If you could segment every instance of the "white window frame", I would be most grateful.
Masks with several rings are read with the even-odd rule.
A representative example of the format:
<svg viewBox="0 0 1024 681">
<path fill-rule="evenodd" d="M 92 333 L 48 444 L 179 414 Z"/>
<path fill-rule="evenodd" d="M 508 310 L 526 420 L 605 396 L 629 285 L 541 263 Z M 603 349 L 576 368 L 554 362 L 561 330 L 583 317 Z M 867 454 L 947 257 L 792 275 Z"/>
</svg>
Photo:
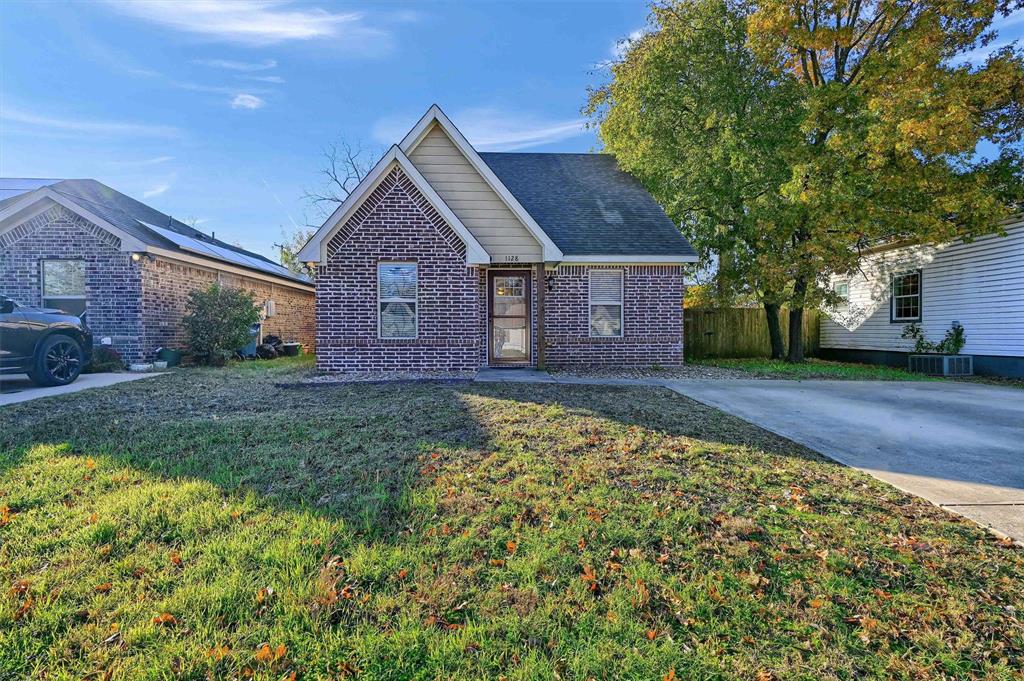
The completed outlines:
<svg viewBox="0 0 1024 681">
<path fill-rule="evenodd" d="M 890 286 L 890 323 L 910 323 L 921 322 L 923 318 L 923 271 L 919 269 L 907 271 L 892 275 Z M 912 295 L 896 295 L 896 281 L 900 278 L 917 275 L 918 280 L 917 293 Z M 917 298 L 917 315 L 913 317 L 901 317 L 897 316 L 897 298 Z"/>
<path fill-rule="evenodd" d="M 420 307 L 418 298 L 419 282 L 418 261 L 377 261 L 377 290 L 376 313 L 378 321 L 378 339 L 387 340 L 413 340 L 418 338 L 418 327 Z M 382 266 L 395 266 L 398 265 L 410 265 L 415 268 L 416 294 L 414 298 L 381 298 L 381 274 L 380 270 Z M 408 303 L 414 303 L 414 336 L 382 336 L 382 324 L 381 303 Z"/>
<path fill-rule="evenodd" d="M 39 271 L 40 279 L 40 301 L 43 307 L 48 307 L 47 300 L 87 300 L 88 287 L 85 280 L 86 274 L 86 262 L 84 258 L 42 258 L 40 261 Z M 47 296 L 46 271 L 46 263 L 50 262 L 72 262 L 81 263 L 83 274 L 83 286 L 84 290 L 82 295 Z"/>
<path fill-rule="evenodd" d="M 849 286 L 849 280 L 842 279 L 844 280 L 837 280 L 834 282 L 832 287 L 834 292 L 838 295 L 842 295 L 848 302 L 850 293 Z M 839 290 L 840 287 L 844 287 L 846 290 L 846 294 L 841 294 Z"/>
<path fill-rule="evenodd" d="M 625 333 L 624 316 L 624 289 L 625 271 L 620 269 L 588 269 L 588 333 L 590 338 L 623 338 Z M 598 335 L 594 334 L 592 314 L 594 305 L 618 305 L 620 310 L 620 322 L 618 335 Z M 618 273 L 620 282 L 619 301 L 597 300 L 593 299 L 593 292 L 591 275 L 596 272 Z"/>
</svg>

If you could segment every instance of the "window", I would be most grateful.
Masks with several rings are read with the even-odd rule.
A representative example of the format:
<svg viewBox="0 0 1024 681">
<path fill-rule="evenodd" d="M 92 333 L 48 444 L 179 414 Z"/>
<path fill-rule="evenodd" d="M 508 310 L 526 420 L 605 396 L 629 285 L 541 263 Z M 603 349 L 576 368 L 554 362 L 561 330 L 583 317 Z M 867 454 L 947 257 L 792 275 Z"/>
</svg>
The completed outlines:
<svg viewBox="0 0 1024 681">
<path fill-rule="evenodd" d="M 849 296 L 849 285 L 848 281 L 838 281 L 834 282 L 833 287 L 833 291 L 839 296 L 843 298 L 848 300 Z"/>
<path fill-rule="evenodd" d="M 594 337 L 621 337 L 623 333 L 623 272 L 615 270 L 590 270 L 589 283 L 590 335 Z"/>
<path fill-rule="evenodd" d="M 41 264 L 43 299 L 43 306 L 62 310 L 70 314 L 81 315 L 86 311 L 85 269 L 83 260 L 42 260 Z"/>
<path fill-rule="evenodd" d="M 891 305 L 891 322 L 912 322 L 921 321 L 921 270 L 893 276 L 892 282 Z"/>
<path fill-rule="evenodd" d="M 391 263 L 378 263 L 379 337 L 392 339 L 413 338 L 417 337 L 417 264 L 390 262 Z"/>
</svg>

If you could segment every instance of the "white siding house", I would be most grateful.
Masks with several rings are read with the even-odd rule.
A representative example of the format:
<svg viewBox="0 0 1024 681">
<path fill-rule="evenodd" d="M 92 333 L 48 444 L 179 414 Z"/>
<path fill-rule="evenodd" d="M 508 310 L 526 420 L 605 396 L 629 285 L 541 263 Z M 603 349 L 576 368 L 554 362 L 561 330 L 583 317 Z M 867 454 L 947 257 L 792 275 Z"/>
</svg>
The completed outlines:
<svg viewBox="0 0 1024 681">
<path fill-rule="evenodd" d="M 820 343 L 823 357 L 906 366 L 906 353 L 913 349 L 913 341 L 900 338 L 905 325 L 916 320 L 930 341 L 940 341 L 955 321 L 964 327 L 967 342 L 961 353 L 975 355 L 975 373 L 1024 376 L 1024 222 L 1019 218 L 1005 228 L 1006 236 L 989 235 L 967 243 L 905 246 L 876 251 L 866 257 L 861 273 L 833 280 L 833 290 L 847 293 L 848 303 L 827 311 L 821 325 Z"/>
</svg>

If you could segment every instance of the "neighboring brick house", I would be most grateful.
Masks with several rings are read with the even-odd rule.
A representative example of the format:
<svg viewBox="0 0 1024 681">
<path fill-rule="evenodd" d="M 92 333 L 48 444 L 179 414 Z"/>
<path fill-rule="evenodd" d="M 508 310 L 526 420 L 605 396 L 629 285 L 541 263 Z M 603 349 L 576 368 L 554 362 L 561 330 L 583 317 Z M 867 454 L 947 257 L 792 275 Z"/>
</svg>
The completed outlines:
<svg viewBox="0 0 1024 681">
<path fill-rule="evenodd" d="M 478 153 L 437 106 L 432 107 L 400 143 L 391 148 L 305 246 L 298 257 L 317 267 L 317 366 L 324 371 L 398 370 L 474 370 L 484 366 L 677 365 L 683 363 L 683 264 L 697 261 L 695 252 L 657 203 L 635 179 L 618 169 L 612 156 L 599 154 Z"/>
<path fill-rule="evenodd" d="M 311 352 L 315 344 L 314 289 L 312 283 L 264 257 L 219 241 L 94 180 L 0 181 L 0 191 L 8 195 L 0 203 L 0 292 L 24 305 L 56 308 L 85 316 L 97 343 L 111 345 L 129 362 L 151 360 L 159 347 L 182 348 L 186 340 L 181 322 L 189 292 L 215 282 L 252 291 L 264 310 L 263 333 L 301 342 Z"/>
</svg>

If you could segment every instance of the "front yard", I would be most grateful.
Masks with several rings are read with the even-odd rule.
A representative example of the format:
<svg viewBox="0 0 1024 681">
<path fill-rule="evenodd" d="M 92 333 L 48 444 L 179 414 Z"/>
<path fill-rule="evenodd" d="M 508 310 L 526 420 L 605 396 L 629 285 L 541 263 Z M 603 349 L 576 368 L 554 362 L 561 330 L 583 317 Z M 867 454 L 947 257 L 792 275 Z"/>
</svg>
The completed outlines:
<svg viewBox="0 0 1024 681">
<path fill-rule="evenodd" d="M 285 385 L 310 371 L 308 363 L 279 361 L 211 370 L 181 370 L 164 377 L 4 408 L 0 421 L 0 678 L 348 678 L 665 679 L 733 677 L 751 679 L 1018 677 L 1024 667 L 1024 562 L 1021 551 L 926 503 L 720 412 L 656 388 L 514 384 Z"/>
</svg>

